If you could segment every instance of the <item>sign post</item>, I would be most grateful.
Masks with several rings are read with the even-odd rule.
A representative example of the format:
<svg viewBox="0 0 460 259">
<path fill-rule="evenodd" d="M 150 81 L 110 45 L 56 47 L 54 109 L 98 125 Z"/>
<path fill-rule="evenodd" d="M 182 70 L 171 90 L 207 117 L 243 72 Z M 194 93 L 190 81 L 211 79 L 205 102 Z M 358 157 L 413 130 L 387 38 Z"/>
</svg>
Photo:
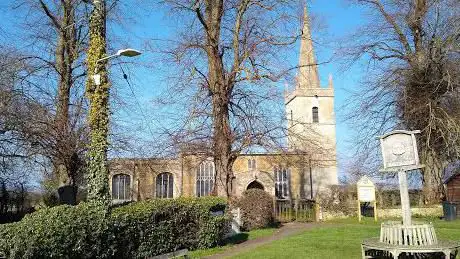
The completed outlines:
<svg viewBox="0 0 460 259">
<path fill-rule="evenodd" d="M 380 137 L 383 159 L 383 167 L 380 171 L 398 173 L 400 189 L 402 216 L 402 222 L 394 221 L 385 222 L 381 224 L 380 234 L 380 238 L 374 238 L 365 240 L 361 243 L 362 253 L 362 258 L 367 258 L 370 254 L 374 259 L 375 251 L 382 251 L 384 255 L 388 255 L 394 258 L 398 258 L 402 254 L 412 257 L 418 253 L 443 253 L 443 256 L 439 255 L 435 258 L 452 258 L 451 255 L 457 253 L 460 248 L 460 243 L 448 241 L 438 242 L 434 228 L 432 223 L 411 222 L 411 215 L 407 179 L 406 172 L 424 167 L 419 161 L 415 134 L 421 131 L 409 131 L 397 130 Z M 371 250 L 373 253 L 366 253 Z"/>
<path fill-rule="evenodd" d="M 381 146 L 384 167 L 379 171 L 386 172 L 398 172 L 399 184 L 400 188 L 401 204 L 403 223 L 404 226 L 409 226 L 412 224 L 411 219 L 410 200 L 409 199 L 407 177 L 406 171 L 418 169 L 424 167 L 419 162 L 417 146 L 415 135 L 416 133 L 420 133 L 420 131 L 411 131 L 397 130 L 379 137 Z"/>
<path fill-rule="evenodd" d="M 376 199 L 375 196 L 375 186 L 373 182 L 366 176 L 364 176 L 358 181 L 357 186 L 357 192 L 358 200 L 357 198 L 358 208 L 358 215 L 359 223 L 361 220 L 361 202 L 371 202 L 373 203 L 374 213 L 374 220 L 377 221 Z"/>
</svg>

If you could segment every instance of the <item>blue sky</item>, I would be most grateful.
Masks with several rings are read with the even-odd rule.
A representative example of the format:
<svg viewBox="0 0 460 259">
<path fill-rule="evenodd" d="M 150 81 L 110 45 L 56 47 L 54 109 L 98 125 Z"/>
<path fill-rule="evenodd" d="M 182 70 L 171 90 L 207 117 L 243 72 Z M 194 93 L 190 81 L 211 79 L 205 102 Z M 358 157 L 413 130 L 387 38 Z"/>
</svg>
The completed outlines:
<svg viewBox="0 0 460 259">
<path fill-rule="evenodd" d="M 349 91 L 356 90 L 363 73 L 361 68 L 356 66 L 344 71 L 341 65 L 339 57 L 334 55 L 334 49 L 344 37 L 356 31 L 364 20 L 364 13 L 361 9 L 348 5 L 346 0 L 314 0 L 309 3 L 309 13 L 316 18 L 317 24 L 320 23 L 322 28 L 319 32 L 314 30 L 312 36 L 320 43 L 316 52 L 318 61 L 330 60 L 332 61 L 319 67 L 320 77 L 323 85 L 327 85 L 328 75 L 332 74 L 334 78 L 334 82 L 336 98 L 337 143 L 340 171 L 343 172 L 344 162 L 352 152 L 348 142 L 355 133 L 352 127 L 345 122 L 344 118 L 348 110 L 342 108 L 350 97 Z M 122 47 L 130 46 L 142 49 L 141 42 L 147 38 L 165 39 L 171 37 L 172 29 L 162 9 L 155 12 L 142 13 L 141 18 L 138 17 L 135 25 L 123 28 L 118 28 L 114 29 L 117 34 L 122 30 L 129 31 L 130 38 Z M 140 69 L 135 69 L 135 75 L 133 78 L 136 96 L 140 101 L 145 109 L 149 109 L 148 106 L 151 99 L 156 96 L 162 87 L 161 75 L 150 69 Z M 145 52 L 140 59 L 144 62 L 150 63 L 155 57 L 154 53 Z M 292 66 L 296 65 L 298 56 L 286 57 L 293 62 Z M 153 122 L 155 125 L 155 118 L 150 118 Z M 298 49 L 299 45 L 294 47 Z"/>
<path fill-rule="evenodd" d="M 349 6 L 346 0 L 311 0 L 309 4 L 309 11 L 311 15 L 316 17 L 324 27 L 319 34 L 315 29 L 312 36 L 321 44 L 317 50 L 317 58 L 319 62 L 331 59 L 330 63 L 319 66 L 321 82 L 326 86 L 329 73 L 333 75 L 336 95 L 337 145 L 340 162 L 339 166 L 343 166 L 348 154 L 352 153 L 347 143 L 350 137 L 355 134 L 352 127 L 346 124 L 344 117 L 348 111 L 342 107 L 350 97 L 349 91 L 358 89 L 359 81 L 363 74 L 363 68 L 355 66 L 345 71 L 341 68 L 338 57 L 333 54 L 338 42 L 351 33 L 355 32 L 360 24 L 364 22 L 364 11 L 357 8 Z M 144 50 L 144 54 L 137 59 L 140 63 L 156 65 L 154 69 L 136 64 L 124 64 L 125 69 L 130 71 L 132 88 L 120 87 L 117 91 L 126 95 L 133 95 L 138 102 L 141 112 L 134 107 L 120 112 L 120 118 L 129 123 L 132 118 L 142 116 L 141 120 L 150 119 L 152 123 L 151 127 L 155 127 L 156 119 L 149 116 L 145 118 L 151 105 L 151 100 L 159 94 L 164 86 L 161 74 L 161 64 L 156 64 L 155 54 L 145 50 L 145 39 L 165 39 L 170 38 L 173 32 L 173 28 L 170 24 L 171 20 L 166 18 L 166 11 L 158 8 L 148 8 L 140 4 L 136 5 L 126 5 L 125 11 L 127 15 L 126 24 L 112 28 L 107 32 L 116 34 L 119 39 L 111 48 L 115 49 L 130 47 Z M 16 27 L 14 13 L 2 11 L 0 15 L 2 21 L 1 30 L 8 31 Z M 12 0 L 0 3 L 0 9 L 10 8 Z M 119 66 L 112 66 L 111 70 L 113 75 L 121 75 Z M 297 62 L 298 56 L 285 57 L 292 61 L 294 67 Z M 116 84 L 127 84 L 123 81 L 116 81 Z M 149 130 L 147 126 L 143 124 L 143 130 Z M 294 47 L 298 49 L 299 45 Z"/>
</svg>

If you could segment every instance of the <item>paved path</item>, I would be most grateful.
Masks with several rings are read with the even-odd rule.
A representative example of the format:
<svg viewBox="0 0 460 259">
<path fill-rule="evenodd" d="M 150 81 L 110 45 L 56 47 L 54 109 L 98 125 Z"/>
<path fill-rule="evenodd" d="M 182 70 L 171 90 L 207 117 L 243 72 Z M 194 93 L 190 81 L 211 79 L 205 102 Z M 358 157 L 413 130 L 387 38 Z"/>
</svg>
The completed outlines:
<svg viewBox="0 0 460 259">
<path fill-rule="evenodd" d="M 273 241 L 281 239 L 285 237 L 290 236 L 303 231 L 318 227 L 323 225 L 316 223 L 304 223 L 292 222 L 285 224 L 270 236 L 263 237 L 251 240 L 246 241 L 242 243 L 235 245 L 225 250 L 224 252 L 206 257 L 203 258 L 211 259 L 226 258 L 234 256 L 238 254 L 255 248 Z"/>
</svg>

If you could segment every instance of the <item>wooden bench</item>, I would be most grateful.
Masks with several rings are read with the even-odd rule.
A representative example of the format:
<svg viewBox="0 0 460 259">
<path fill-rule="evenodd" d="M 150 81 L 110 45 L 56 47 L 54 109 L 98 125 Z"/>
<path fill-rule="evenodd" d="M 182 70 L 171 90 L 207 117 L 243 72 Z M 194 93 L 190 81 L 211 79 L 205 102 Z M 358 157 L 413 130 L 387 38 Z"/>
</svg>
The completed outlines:
<svg viewBox="0 0 460 259">
<path fill-rule="evenodd" d="M 390 243 L 380 242 L 380 238 L 372 238 L 363 241 L 361 245 L 362 251 L 362 258 L 365 259 L 370 258 L 374 258 L 373 256 L 377 254 L 375 251 L 381 251 L 383 256 L 390 256 L 390 255 L 394 258 L 398 258 L 400 254 L 405 253 L 442 253 L 446 259 L 450 259 L 452 254 L 454 259 L 457 254 L 460 247 L 460 242 L 452 241 L 438 241 L 437 244 L 425 245 L 418 246 L 408 245 L 388 244 Z M 367 252 L 374 250 L 374 255 L 366 255 L 366 251 Z"/>
<path fill-rule="evenodd" d="M 183 250 L 178 250 L 173 252 L 160 255 L 148 258 L 151 259 L 164 259 L 175 258 L 180 257 L 189 258 L 188 254 L 188 250 L 186 249 L 181 249 Z"/>
<path fill-rule="evenodd" d="M 381 224 L 380 238 L 380 242 L 395 245 L 423 246 L 428 245 L 433 245 L 437 244 L 437 237 L 432 223 L 415 222 L 411 225 L 405 226 L 401 222 L 395 221 L 388 221 Z"/>
</svg>

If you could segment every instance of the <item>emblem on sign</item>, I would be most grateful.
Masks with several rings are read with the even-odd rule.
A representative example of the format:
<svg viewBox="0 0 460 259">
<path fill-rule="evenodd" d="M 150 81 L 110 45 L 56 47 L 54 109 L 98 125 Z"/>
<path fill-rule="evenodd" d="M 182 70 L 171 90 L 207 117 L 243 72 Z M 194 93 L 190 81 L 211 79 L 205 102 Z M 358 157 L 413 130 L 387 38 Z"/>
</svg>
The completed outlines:
<svg viewBox="0 0 460 259">
<path fill-rule="evenodd" d="M 393 148 L 392 153 L 395 155 L 399 156 L 405 153 L 406 151 L 404 145 L 401 143 L 396 143 L 394 147 Z"/>
</svg>

